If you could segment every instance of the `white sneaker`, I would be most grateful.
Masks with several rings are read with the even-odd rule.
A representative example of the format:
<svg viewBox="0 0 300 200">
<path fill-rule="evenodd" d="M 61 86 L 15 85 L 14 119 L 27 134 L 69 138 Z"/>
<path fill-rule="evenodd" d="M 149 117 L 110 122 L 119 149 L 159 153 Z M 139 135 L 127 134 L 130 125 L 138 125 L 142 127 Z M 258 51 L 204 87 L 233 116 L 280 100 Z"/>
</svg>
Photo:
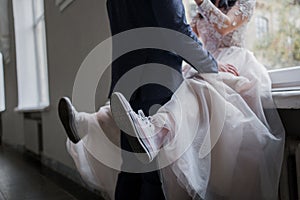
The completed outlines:
<svg viewBox="0 0 300 200">
<path fill-rule="evenodd" d="M 151 162 L 157 155 L 159 151 L 151 138 L 151 137 L 155 135 L 155 126 L 151 122 L 151 118 L 145 116 L 142 110 L 139 110 L 137 114 L 133 111 L 129 103 L 121 93 L 116 92 L 111 95 L 111 109 L 113 117 L 116 123 L 120 129 L 132 137 L 128 137 L 128 141 L 132 148 L 135 153 L 146 153 L 147 157 L 140 155 L 142 154 L 137 154 L 137 156 L 142 162 L 147 163 Z"/>
</svg>

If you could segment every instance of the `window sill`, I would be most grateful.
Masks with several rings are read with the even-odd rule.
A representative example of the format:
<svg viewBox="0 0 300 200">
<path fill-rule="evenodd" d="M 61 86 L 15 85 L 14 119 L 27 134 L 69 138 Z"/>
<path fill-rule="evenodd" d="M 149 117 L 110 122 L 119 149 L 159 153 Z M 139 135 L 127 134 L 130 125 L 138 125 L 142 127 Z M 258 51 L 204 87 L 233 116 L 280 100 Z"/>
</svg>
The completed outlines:
<svg viewBox="0 0 300 200">
<path fill-rule="evenodd" d="M 33 107 L 21 108 L 17 107 L 13 110 L 16 112 L 28 113 L 37 112 L 42 112 L 47 111 L 49 110 L 49 106 L 42 106 L 38 107 Z"/>
<path fill-rule="evenodd" d="M 273 97 L 274 101 L 275 104 L 278 109 L 300 109 L 300 90 L 296 91 L 286 91 L 272 92 Z"/>
<path fill-rule="evenodd" d="M 284 91 L 299 90 L 300 88 L 300 66 L 296 66 L 298 67 L 282 68 L 284 69 L 270 70 L 269 73 L 270 77 L 272 81 L 272 87 L 273 91 Z"/>
<path fill-rule="evenodd" d="M 279 109 L 300 109 L 300 66 L 298 67 L 294 67 L 275 70 L 268 71 L 272 81 L 272 93 L 275 104 Z"/>
</svg>

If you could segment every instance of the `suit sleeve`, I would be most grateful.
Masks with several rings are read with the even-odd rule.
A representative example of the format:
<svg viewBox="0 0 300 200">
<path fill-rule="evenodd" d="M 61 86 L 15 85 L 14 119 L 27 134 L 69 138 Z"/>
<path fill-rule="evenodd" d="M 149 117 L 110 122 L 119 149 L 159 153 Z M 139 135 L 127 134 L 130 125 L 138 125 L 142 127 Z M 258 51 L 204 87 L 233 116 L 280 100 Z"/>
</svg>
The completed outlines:
<svg viewBox="0 0 300 200">
<path fill-rule="evenodd" d="M 193 39 L 191 40 L 182 40 L 181 37 L 178 37 L 178 40 L 174 41 L 188 52 L 190 56 L 191 60 L 186 60 L 182 58 L 200 73 L 213 73 L 218 72 L 217 62 L 213 57 L 203 46 L 189 25 L 186 20 L 184 7 L 182 1 L 183 0 L 151 0 L 152 8 L 157 22 L 160 27 L 174 30 L 186 35 Z"/>
</svg>

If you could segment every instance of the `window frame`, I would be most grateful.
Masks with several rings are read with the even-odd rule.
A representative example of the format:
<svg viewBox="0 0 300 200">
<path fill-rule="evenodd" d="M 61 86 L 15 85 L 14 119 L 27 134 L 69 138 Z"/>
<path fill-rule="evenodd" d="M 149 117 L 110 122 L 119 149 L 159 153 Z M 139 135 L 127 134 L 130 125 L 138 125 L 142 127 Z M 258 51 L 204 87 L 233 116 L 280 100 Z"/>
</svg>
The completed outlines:
<svg viewBox="0 0 300 200">
<path fill-rule="evenodd" d="M 272 89 L 274 92 L 283 91 L 281 92 L 288 91 L 300 91 L 300 66 L 297 66 L 293 67 L 285 68 L 270 70 L 268 71 L 272 82 Z"/>
<path fill-rule="evenodd" d="M 269 70 L 269 74 L 272 82 L 272 94 L 274 102 L 278 110 L 279 109 L 300 109 L 300 66 L 296 66 L 294 67 L 284 68 L 272 70 Z"/>
<path fill-rule="evenodd" d="M 4 76 L 4 60 L 3 55 L 0 51 L 0 113 L 5 111 L 6 110 L 5 97 L 5 87 L 4 83 L 5 85 Z M 2 104 L 4 105 L 1 105 Z"/>
<path fill-rule="evenodd" d="M 44 1 L 42 0 L 31 0 L 31 5 L 27 4 L 25 8 L 21 7 L 21 5 L 15 5 L 20 2 L 17 0 L 13 0 L 13 12 L 15 20 L 14 25 L 15 29 L 16 57 L 17 72 L 18 84 L 18 105 L 15 109 L 15 111 L 22 112 L 32 112 L 43 111 L 47 109 L 50 104 L 49 93 L 48 70 L 47 50 L 46 33 L 46 25 L 44 13 L 44 2 L 42 2 L 40 16 L 37 16 L 36 1 Z M 26 40 L 26 38 L 30 37 L 29 46 L 34 50 L 24 53 L 24 48 L 22 40 Z M 31 104 L 28 95 L 24 95 L 28 89 L 28 87 L 33 89 L 33 99 Z M 21 14 L 17 14 L 18 11 L 22 11 L 22 14 L 28 15 L 26 19 L 20 19 Z M 31 77 L 34 79 L 27 85 L 29 86 L 21 87 L 24 83 L 26 84 L 29 77 Z M 24 67 L 28 73 L 32 72 L 34 74 L 29 76 L 22 74 L 22 70 L 24 73 Z M 38 27 L 40 25 L 42 25 L 42 32 L 38 33 Z M 24 31 L 24 26 L 28 32 L 20 34 L 20 31 Z M 38 34 L 43 38 L 41 41 L 38 41 Z M 20 25 L 22 20 L 25 20 L 25 25 Z M 27 37 L 21 35 L 23 34 Z"/>
<path fill-rule="evenodd" d="M 256 37 L 258 40 L 262 40 L 263 38 L 269 34 L 269 21 L 267 17 L 263 16 L 256 16 L 254 20 L 255 20 L 256 33 Z"/>
</svg>

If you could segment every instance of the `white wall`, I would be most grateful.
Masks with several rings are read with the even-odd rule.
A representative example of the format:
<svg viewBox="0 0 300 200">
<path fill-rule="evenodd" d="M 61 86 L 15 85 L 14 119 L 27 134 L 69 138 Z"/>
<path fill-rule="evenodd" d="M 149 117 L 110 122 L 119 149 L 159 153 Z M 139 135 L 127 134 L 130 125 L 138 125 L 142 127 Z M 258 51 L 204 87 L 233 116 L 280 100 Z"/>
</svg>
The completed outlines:
<svg viewBox="0 0 300 200">
<path fill-rule="evenodd" d="M 21 146 L 19 145 L 24 145 L 24 137 L 23 114 L 21 113 L 15 112 L 15 108 L 17 107 L 18 103 L 17 80 L 15 52 L 14 33 L 13 21 L 12 8 L 12 0 L 8 0 L 8 4 L 9 28 L 9 32 L 11 40 L 10 41 L 10 62 L 4 64 L 4 75 L 5 99 L 6 109 L 1 115 L 3 132 L 2 133 L 2 141 L 9 144 L 14 145 Z"/>
<path fill-rule="evenodd" d="M 44 155 L 67 165 L 73 167 L 73 163 L 68 154 L 65 146 L 66 136 L 62 126 L 58 118 L 57 109 L 57 103 L 62 96 L 67 96 L 71 97 L 71 94 L 76 73 L 81 63 L 90 51 L 98 44 L 105 39 L 110 36 L 108 20 L 106 9 L 106 1 L 92 0 L 76 0 L 61 13 L 59 7 L 55 5 L 55 1 L 49 1 L 45 0 L 45 7 L 46 27 L 48 60 L 50 100 L 50 111 L 44 112 L 42 116 Z M 105 98 L 103 94 L 101 99 Z"/>
</svg>

